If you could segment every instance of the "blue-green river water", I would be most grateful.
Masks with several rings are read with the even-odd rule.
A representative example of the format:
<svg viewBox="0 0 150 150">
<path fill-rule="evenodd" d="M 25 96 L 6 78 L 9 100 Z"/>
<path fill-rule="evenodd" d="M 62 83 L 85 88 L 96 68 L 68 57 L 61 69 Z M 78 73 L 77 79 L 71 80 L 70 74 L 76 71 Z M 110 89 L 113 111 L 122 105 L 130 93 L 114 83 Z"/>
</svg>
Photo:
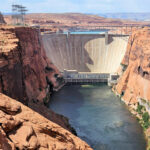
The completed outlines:
<svg viewBox="0 0 150 150">
<path fill-rule="evenodd" d="M 146 144 L 142 130 L 138 122 L 134 116 L 129 112 L 126 105 L 122 102 L 120 100 L 111 90 L 106 84 L 102 84 L 100 85 L 73 85 L 65 86 L 59 91 L 53 94 L 49 106 L 52 110 L 69 118 L 70 124 L 74 127 L 77 132 L 78 136 L 85 141 L 95 150 L 146 150 Z"/>
</svg>

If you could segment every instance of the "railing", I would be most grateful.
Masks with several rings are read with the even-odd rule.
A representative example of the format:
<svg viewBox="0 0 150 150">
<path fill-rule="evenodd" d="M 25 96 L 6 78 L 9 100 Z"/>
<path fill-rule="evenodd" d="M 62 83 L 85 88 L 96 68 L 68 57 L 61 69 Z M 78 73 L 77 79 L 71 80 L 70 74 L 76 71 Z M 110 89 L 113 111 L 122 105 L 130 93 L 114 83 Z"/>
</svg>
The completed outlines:
<svg viewBox="0 0 150 150">
<path fill-rule="evenodd" d="M 88 83 L 93 84 L 102 83 L 106 83 L 109 85 L 107 86 L 112 86 L 117 83 L 117 79 L 119 78 L 119 75 L 115 74 L 103 73 L 70 73 L 66 72 L 64 75 L 64 78 L 65 84 L 88 84 L 86 83 L 90 84 Z"/>
<path fill-rule="evenodd" d="M 68 78 L 64 78 L 65 83 L 107 83 L 108 82 L 108 78 L 94 79 L 76 79 Z"/>
<path fill-rule="evenodd" d="M 150 27 L 150 24 L 144 25 L 135 24 L 131 25 L 132 24 L 128 25 L 128 24 L 126 25 L 114 25 L 110 26 L 112 25 L 94 26 L 84 26 L 86 27 L 82 26 L 70 27 L 62 26 L 58 27 L 58 32 L 56 33 L 63 33 L 63 31 L 77 31 L 75 32 L 80 31 L 106 31 L 110 34 L 117 35 L 128 35 L 132 34 L 133 31 L 138 29 L 146 27 Z M 48 26 L 41 26 L 40 28 L 42 29 L 43 33 L 50 33 L 52 32 L 48 31 Z M 50 26 L 49 28 L 51 28 Z M 54 33 L 53 31 L 52 33 Z"/>
</svg>

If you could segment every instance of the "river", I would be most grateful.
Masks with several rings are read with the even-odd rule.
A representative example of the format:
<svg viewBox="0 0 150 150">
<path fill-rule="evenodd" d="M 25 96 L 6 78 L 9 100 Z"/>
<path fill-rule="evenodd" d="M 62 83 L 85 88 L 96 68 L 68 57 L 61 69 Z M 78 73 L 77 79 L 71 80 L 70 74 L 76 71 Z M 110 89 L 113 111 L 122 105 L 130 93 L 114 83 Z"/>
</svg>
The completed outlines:
<svg viewBox="0 0 150 150">
<path fill-rule="evenodd" d="M 75 129 L 79 137 L 85 141 L 95 150 L 146 150 L 146 144 L 143 133 L 142 129 L 135 117 L 131 114 L 124 103 L 120 101 L 120 98 L 115 95 L 108 86 L 104 84 L 99 85 L 71 85 L 65 86 L 59 91 L 53 94 L 50 102 L 49 106 L 52 110 L 69 118 L 70 123 Z"/>
</svg>

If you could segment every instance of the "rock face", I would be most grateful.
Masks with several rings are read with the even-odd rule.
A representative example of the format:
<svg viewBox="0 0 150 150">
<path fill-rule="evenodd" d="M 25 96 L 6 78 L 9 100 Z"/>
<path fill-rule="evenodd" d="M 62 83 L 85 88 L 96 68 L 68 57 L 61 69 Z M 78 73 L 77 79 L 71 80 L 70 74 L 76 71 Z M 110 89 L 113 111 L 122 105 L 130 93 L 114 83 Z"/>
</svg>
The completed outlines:
<svg viewBox="0 0 150 150">
<path fill-rule="evenodd" d="M 2 14 L 0 12 L 0 24 L 5 24 L 5 21 Z"/>
<path fill-rule="evenodd" d="M 34 149 L 45 150 L 47 149 L 52 150 L 56 149 L 67 150 L 91 150 L 91 148 L 84 142 L 77 137 L 73 135 L 69 132 L 56 124 L 48 120 L 37 113 L 33 111 L 29 108 L 18 102 L 2 94 L 0 94 L 0 149 L 6 150 L 21 149 L 19 150 L 28 149 Z"/>
<path fill-rule="evenodd" d="M 22 28 L 24 27 L 17 28 L 5 27 L 1 27 L 0 30 L 0 86 L 0 92 L 1 92 L 26 104 L 30 102 L 38 102 L 45 103 L 49 98 L 49 94 L 52 89 L 57 89 L 62 84 L 63 80 L 58 70 L 47 58 L 40 39 L 38 30 L 30 28 Z"/>
<path fill-rule="evenodd" d="M 55 66 L 48 60 L 45 54 L 38 31 L 34 29 L 28 28 L 16 28 L 4 26 L 0 28 L 0 92 L 5 94 L 27 105 L 34 110 L 38 112 L 44 116 L 48 119 L 60 125 L 64 128 L 74 133 L 75 133 L 74 129 L 70 126 L 67 118 L 61 115 L 59 115 L 50 110 L 42 104 L 49 101 L 51 91 L 57 89 L 61 86 L 63 81 L 61 76 L 59 72 Z"/>
<path fill-rule="evenodd" d="M 138 98 L 140 98 L 150 101 L 150 54 L 150 28 L 143 28 L 133 33 L 130 38 L 125 56 L 122 62 L 122 67 L 123 73 L 121 77 L 118 82 L 118 83 L 114 89 L 118 94 L 122 95 L 122 99 L 129 105 L 133 105 L 134 106 L 137 102 Z"/>
</svg>

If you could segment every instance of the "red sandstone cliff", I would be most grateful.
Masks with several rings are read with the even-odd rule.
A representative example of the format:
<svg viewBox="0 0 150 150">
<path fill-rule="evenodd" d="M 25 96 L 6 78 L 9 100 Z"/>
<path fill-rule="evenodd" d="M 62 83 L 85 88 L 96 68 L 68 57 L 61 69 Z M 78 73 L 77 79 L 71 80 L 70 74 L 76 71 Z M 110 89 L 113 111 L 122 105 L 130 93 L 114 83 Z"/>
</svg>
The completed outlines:
<svg viewBox="0 0 150 150">
<path fill-rule="evenodd" d="M 150 28 L 144 28 L 139 30 L 138 30 L 132 34 L 129 40 L 129 41 L 126 53 L 122 62 L 122 67 L 125 71 L 124 70 L 123 74 L 119 80 L 117 85 L 114 88 L 117 93 L 121 95 L 122 95 L 122 99 L 129 105 L 135 106 L 133 105 L 137 103 L 137 99 L 140 98 L 150 101 L 150 54 Z"/>
<path fill-rule="evenodd" d="M 53 89 L 57 89 L 61 85 L 63 81 L 61 76 L 59 72 L 55 66 L 48 60 L 45 54 L 38 31 L 35 29 L 19 27 L 21 28 L 18 28 L 2 26 L 0 28 L 0 92 L 5 94 L 27 105 L 34 110 L 38 112 L 44 116 L 48 119 L 60 125 L 64 128 L 75 133 L 72 127 L 70 127 L 69 123 L 67 118 L 61 115 L 59 115 L 48 109 L 42 104 L 45 103 L 50 99 L 50 94 Z"/>
<path fill-rule="evenodd" d="M 61 75 L 57 69 L 47 58 L 38 32 L 36 29 L 19 27 L 21 28 L 6 28 L 1 27 L 0 30 L 0 67 L 0 92 L 1 92 L 13 98 L 20 100 L 24 103 L 32 102 L 42 102 L 40 103 L 46 102 L 49 98 L 49 94 L 52 89 L 57 89 L 61 85 L 62 79 Z"/>
<path fill-rule="evenodd" d="M 24 150 L 24 149 L 33 150 L 37 149 L 42 150 L 47 150 L 45 149 L 54 150 L 58 149 L 61 150 L 92 150 L 88 145 L 77 137 L 73 135 L 69 132 L 56 124 L 46 119 L 37 113 L 33 111 L 29 108 L 18 102 L 2 94 L 0 94 L 0 149 L 7 150 L 13 150 L 17 149 Z"/>
</svg>

